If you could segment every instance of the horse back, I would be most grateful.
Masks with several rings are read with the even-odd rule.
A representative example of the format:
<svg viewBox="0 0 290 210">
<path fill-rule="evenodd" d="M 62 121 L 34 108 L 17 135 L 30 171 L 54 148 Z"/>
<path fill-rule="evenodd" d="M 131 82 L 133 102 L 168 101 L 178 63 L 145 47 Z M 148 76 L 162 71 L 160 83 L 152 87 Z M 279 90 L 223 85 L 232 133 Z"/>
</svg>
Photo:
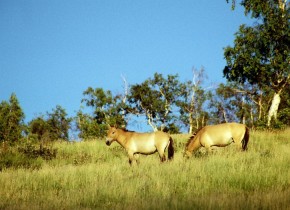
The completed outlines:
<svg viewBox="0 0 290 210">
<path fill-rule="evenodd" d="M 201 136 L 202 134 L 201 140 L 204 145 L 206 140 L 209 144 L 216 145 L 226 145 L 230 144 L 232 140 L 238 142 L 242 141 L 246 131 L 246 127 L 244 124 L 236 123 L 221 123 L 223 124 L 205 126 L 201 131 Z"/>
<path fill-rule="evenodd" d="M 138 147 L 144 147 L 146 146 L 147 148 L 152 147 L 152 148 L 161 147 L 168 144 L 170 138 L 169 134 L 166 133 L 161 131 L 155 131 L 157 132 L 147 133 L 135 133 L 132 135 L 130 140 L 132 144 L 134 144 Z"/>
</svg>

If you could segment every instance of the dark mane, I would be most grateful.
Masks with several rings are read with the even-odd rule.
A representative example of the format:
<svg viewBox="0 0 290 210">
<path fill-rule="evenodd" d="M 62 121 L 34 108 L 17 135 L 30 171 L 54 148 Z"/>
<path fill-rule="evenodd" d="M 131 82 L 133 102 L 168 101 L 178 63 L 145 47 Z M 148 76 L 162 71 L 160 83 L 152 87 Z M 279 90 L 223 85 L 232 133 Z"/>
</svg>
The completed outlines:
<svg viewBox="0 0 290 210">
<path fill-rule="evenodd" d="M 191 142 L 192 141 L 193 141 L 198 132 L 204 127 L 200 127 L 202 128 L 197 129 L 189 138 L 186 144 L 186 147 L 188 147 L 188 146 Z"/>
<path fill-rule="evenodd" d="M 110 127 L 117 129 L 119 129 L 125 132 L 134 132 L 136 131 L 132 131 L 125 128 L 119 127 L 114 125 L 110 125 Z"/>
<path fill-rule="evenodd" d="M 129 132 L 134 133 L 136 131 L 132 131 L 125 128 L 118 128 L 121 130 L 125 132 Z"/>
</svg>

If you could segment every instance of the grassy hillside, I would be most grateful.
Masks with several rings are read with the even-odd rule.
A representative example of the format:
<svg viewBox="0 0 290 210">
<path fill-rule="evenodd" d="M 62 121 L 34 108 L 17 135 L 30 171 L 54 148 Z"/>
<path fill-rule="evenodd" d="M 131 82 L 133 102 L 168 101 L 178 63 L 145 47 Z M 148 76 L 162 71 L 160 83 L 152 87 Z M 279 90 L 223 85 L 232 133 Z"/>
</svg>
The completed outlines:
<svg viewBox="0 0 290 210">
<path fill-rule="evenodd" d="M 6 169 L 0 172 L 0 209 L 140 209 L 258 209 L 290 209 L 290 130 L 274 133 L 266 132 L 252 132 L 250 137 L 249 148 L 247 152 L 240 152 L 232 145 L 225 148 L 219 148 L 209 155 L 202 148 L 190 159 L 184 159 L 182 154 L 188 135 L 174 135 L 176 153 L 173 161 L 161 164 L 157 154 L 149 156 L 140 156 L 140 164 L 135 167 L 130 167 L 126 153 L 118 144 L 114 143 L 111 147 L 107 147 L 102 140 L 72 143 L 57 143 L 53 146 L 57 149 L 57 158 L 45 162 L 40 169 L 35 170 L 29 169 Z"/>
</svg>

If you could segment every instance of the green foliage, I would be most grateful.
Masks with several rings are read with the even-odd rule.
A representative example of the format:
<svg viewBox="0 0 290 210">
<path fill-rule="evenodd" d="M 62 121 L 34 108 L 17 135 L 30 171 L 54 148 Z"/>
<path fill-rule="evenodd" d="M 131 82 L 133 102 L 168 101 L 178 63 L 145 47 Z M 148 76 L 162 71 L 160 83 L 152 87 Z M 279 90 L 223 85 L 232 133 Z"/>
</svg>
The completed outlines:
<svg viewBox="0 0 290 210">
<path fill-rule="evenodd" d="M 283 92 L 290 84 L 290 27 L 290 3 L 283 0 L 243 0 L 240 5 L 244 6 L 246 15 L 250 14 L 252 18 L 258 19 L 252 27 L 241 25 L 234 41 L 234 46 L 225 48 L 224 55 L 228 65 L 223 70 L 224 75 L 229 81 L 233 81 L 242 84 L 248 83 L 252 85 L 257 85 L 259 89 L 263 91 L 270 88 L 274 95 L 268 114 L 267 126 L 270 126 L 272 117 L 276 118 L 280 101 L 279 99 Z"/>
<path fill-rule="evenodd" d="M 289 11 L 289 4 L 285 5 L 285 9 L 280 8 L 280 6 L 278 2 L 259 0 L 245 0 L 241 2 L 245 8 L 246 14 L 251 13 L 251 17 L 259 19 L 259 23 L 252 27 L 241 25 L 239 31 L 236 33 L 235 46 L 226 48 L 224 53 L 227 63 L 227 65 L 224 70 L 224 75 L 231 81 L 236 81 L 242 83 L 247 81 L 251 84 L 258 84 L 260 88 L 269 86 L 273 89 L 280 90 L 285 84 L 289 84 L 289 64 L 290 60 L 289 55 L 290 38 Z"/>
<path fill-rule="evenodd" d="M 114 97 L 110 90 L 106 91 L 101 88 L 94 88 L 90 87 L 83 92 L 84 98 L 82 99 L 82 103 L 85 103 L 86 106 L 93 109 L 93 114 L 91 115 L 85 114 L 81 109 L 77 114 L 77 127 L 80 131 L 79 136 L 81 138 L 89 138 L 102 137 L 105 135 L 106 129 L 108 124 L 123 127 L 121 126 L 126 126 L 127 123 L 125 117 L 126 104 L 122 95 L 115 95 Z"/>
<path fill-rule="evenodd" d="M 59 105 L 57 105 L 55 109 L 52 110 L 52 113 L 47 113 L 48 116 L 47 123 L 49 127 L 50 138 L 54 140 L 59 139 L 68 140 L 69 136 L 68 132 L 70 128 L 70 124 L 72 120 L 72 118 L 67 117 L 67 114 L 65 110 Z"/>
<path fill-rule="evenodd" d="M 69 136 L 68 132 L 71 127 L 72 118 L 67 117 L 67 114 L 65 110 L 61 106 L 57 105 L 55 109 L 53 109 L 51 113 L 47 112 L 47 116 L 46 117 L 44 116 L 38 117 L 30 121 L 28 125 L 28 133 L 30 138 L 34 138 L 34 135 L 38 141 L 43 141 L 45 142 L 50 141 L 54 141 L 60 139 L 64 140 L 68 140 Z"/>
<path fill-rule="evenodd" d="M 243 84 L 235 82 L 229 82 L 225 84 L 220 84 L 214 91 L 210 91 L 203 87 L 202 84 L 204 77 L 204 69 L 194 71 L 193 81 L 178 82 L 178 75 L 169 75 L 165 77 L 160 74 L 155 73 L 153 78 L 149 78 L 140 84 L 131 85 L 127 95 L 119 95 L 113 96 L 110 91 L 105 91 L 100 88 L 89 88 L 84 93 L 85 98 L 82 100 L 88 107 L 93 108 L 93 114 L 84 113 L 81 109 L 77 114 L 77 127 L 79 130 L 79 137 L 83 139 L 102 137 L 106 135 L 107 124 L 116 125 L 121 127 L 126 125 L 130 115 L 137 116 L 145 116 L 148 124 L 155 130 L 162 130 L 177 133 L 190 126 L 189 133 L 207 124 L 215 124 L 225 122 L 239 122 L 244 123 L 251 127 L 260 128 L 264 128 L 267 117 L 267 112 L 271 104 L 271 98 L 275 92 L 266 86 L 262 90 L 257 84 L 253 85 L 247 82 Z M 289 117 L 288 106 L 289 98 L 286 94 L 282 96 L 278 121 L 289 126 Z M 289 91 L 289 86 L 285 86 L 285 92 Z M 277 128 L 282 126 L 272 125 Z"/>
<path fill-rule="evenodd" d="M 28 157 L 25 154 L 16 152 L 9 151 L 4 153 L 1 152 L 0 155 L 0 171 L 4 170 L 5 169 L 12 168 L 17 169 L 21 168 L 30 169 L 40 169 L 43 163 L 44 162 L 40 159 L 36 159 Z"/>
<path fill-rule="evenodd" d="M 49 132 L 49 126 L 46 120 L 41 117 L 37 117 L 37 118 L 32 120 L 29 124 L 30 133 L 30 137 L 32 137 L 33 133 L 36 136 L 37 140 L 42 140 L 46 134 L 47 135 Z"/>
<path fill-rule="evenodd" d="M 168 124 L 164 129 L 163 127 L 163 131 L 168 133 L 171 134 L 177 134 L 181 133 L 181 127 L 178 127 L 175 123 L 172 123 Z"/>
<path fill-rule="evenodd" d="M 18 150 L 19 152 L 23 154 L 29 158 L 34 159 L 38 159 L 36 158 L 40 157 L 46 160 L 51 160 L 55 158 L 56 158 L 57 150 L 58 149 L 54 149 L 51 147 L 43 146 L 42 144 L 38 145 L 34 145 L 29 143 L 29 144 L 24 145 L 23 147 L 19 147 Z"/>
<path fill-rule="evenodd" d="M 290 126 L 290 93 L 290 84 L 287 88 L 286 86 L 285 93 L 287 94 L 283 94 L 283 96 L 281 98 L 281 103 L 279 107 L 278 120 L 282 123 L 287 126 Z"/>
<path fill-rule="evenodd" d="M 0 105 L 0 142 L 8 142 L 11 144 L 18 142 L 21 138 L 22 136 L 22 132 L 24 129 L 24 124 L 23 122 L 24 118 L 24 114 L 20 106 L 17 98 L 15 94 L 13 92 L 10 97 L 9 102 L 5 101 L 2 101 Z"/>
<path fill-rule="evenodd" d="M 169 75 L 165 79 L 162 74 L 155 73 L 153 78 L 149 78 L 140 84 L 136 84 L 131 86 L 130 93 L 128 97 L 132 112 L 138 115 L 145 115 L 148 122 L 152 127 L 156 131 L 158 126 L 162 130 L 166 125 L 172 122 L 173 118 L 172 111 L 173 107 L 176 103 L 179 95 L 180 95 L 180 84 L 178 80 L 178 75 Z"/>
<path fill-rule="evenodd" d="M 193 81 L 188 81 L 181 83 L 180 88 L 180 95 L 177 101 L 176 105 L 178 106 L 180 115 L 179 119 L 186 127 L 188 126 L 190 127 L 189 132 L 193 132 L 193 128 L 197 129 L 206 125 L 208 120 L 208 113 L 205 109 L 204 105 L 211 97 L 210 91 L 206 91 L 202 84 L 205 77 L 204 68 L 202 68 L 198 70 L 193 69 Z"/>
<path fill-rule="evenodd" d="M 82 103 L 83 102 L 89 107 L 93 108 L 94 119 L 95 119 L 98 124 L 114 124 L 120 126 L 126 125 L 126 122 L 122 113 L 124 110 L 124 103 L 122 100 L 122 96 L 120 95 L 115 95 L 114 97 L 110 90 L 106 91 L 105 92 L 102 88 L 98 88 L 92 89 L 94 88 L 89 87 L 83 94 L 85 98 L 82 99 Z"/>
<path fill-rule="evenodd" d="M 45 161 L 55 159 L 57 154 L 57 149 L 56 149 L 51 146 L 39 144 L 40 143 L 36 144 L 31 142 L 27 142 L 25 143 L 18 143 L 18 145 L 11 146 L 4 144 L 0 149 L 0 172 L 4 169 L 12 168 L 16 169 L 20 168 L 31 169 L 40 169 Z"/>
<path fill-rule="evenodd" d="M 97 123 L 97 120 L 91 116 L 87 114 L 84 113 L 80 110 L 77 114 L 77 128 L 79 131 L 79 135 L 78 133 L 79 138 L 84 139 L 89 139 L 98 137 L 102 137 L 106 135 L 107 125 L 105 124 L 101 124 Z"/>
</svg>

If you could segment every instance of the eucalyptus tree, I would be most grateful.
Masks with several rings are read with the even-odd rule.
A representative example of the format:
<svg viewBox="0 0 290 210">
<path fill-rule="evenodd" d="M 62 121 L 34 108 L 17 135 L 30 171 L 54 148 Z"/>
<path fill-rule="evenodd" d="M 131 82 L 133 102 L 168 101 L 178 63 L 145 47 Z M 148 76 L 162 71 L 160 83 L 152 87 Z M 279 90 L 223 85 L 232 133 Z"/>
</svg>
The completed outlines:
<svg viewBox="0 0 290 210">
<path fill-rule="evenodd" d="M 233 106 L 231 102 L 231 95 L 228 90 L 225 86 L 224 84 L 219 84 L 219 85 L 214 91 L 211 95 L 208 106 L 210 114 L 210 118 L 209 122 L 212 124 L 215 124 L 227 122 L 232 122 L 237 120 L 236 115 L 235 116 L 236 111 Z"/>
<path fill-rule="evenodd" d="M 289 3 L 285 0 L 244 0 L 240 2 L 245 9 L 245 14 L 248 15 L 257 20 L 253 26 L 241 25 L 238 32 L 235 35 L 234 47 L 225 47 L 224 54 L 227 64 L 223 71 L 226 78 L 230 81 L 235 81 L 243 84 L 247 82 L 252 85 L 257 85 L 262 90 L 269 87 L 272 91 L 273 96 L 267 118 L 267 125 L 270 126 L 272 117 L 277 118 L 278 108 L 281 100 L 281 96 L 290 84 L 290 55 L 289 51 L 290 41 L 289 12 Z M 232 1 L 234 6 L 235 1 Z"/>
<path fill-rule="evenodd" d="M 148 123 L 155 132 L 159 129 L 162 130 L 167 126 L 174 119 L 173 110 L 180 93 L 179 89 L 180 85 L 178 79 L 178 75 L 168 75 L 166 79 L 162 74 L 155 73 L 153 78 L 149 78 L 140 84 L 136 84 L 131 86 L 129 95 L 128 96 L 128 101 L 131 107 L 130 112 L 136 115 L 144 115 Z"/>
<path fill-rule="evenodd" d="M 180 88 L 181 96 L 177 102 L 177 106 L 179 107 L 180 115 L 180 119 L 186 127 L 189 126 L 188 132 L 191 133 L 195 130 L 201 127 L 205 126 L 206 122 L 208 118 L 208 112 L 206 111 L 204 106 L 206 101 L 209 99 L 209 92 L 205 89 L 208 89 L 201 86 L 203 82 L 206 77 L 204 71 L 204 67 L 199 70 L 193 68 L 193 76 L 192 80 L 189 80 L 181 84 Z"/>
<path fill-rule="evenodd" d="M 261 118 L 262 106 L 262 97 L 259 92 L 253 85 L 245 84 L 242 86 L 235 82 L 229 82 L 225 84 L 221 83 L 216 89 L 211 100 L 210 104 L 210 108 L 212 111 L 212 117 L 218 119 L 218 122 L 227 122 L 236 121 L 245 124 L 253 126 Z"/>
</svg>

